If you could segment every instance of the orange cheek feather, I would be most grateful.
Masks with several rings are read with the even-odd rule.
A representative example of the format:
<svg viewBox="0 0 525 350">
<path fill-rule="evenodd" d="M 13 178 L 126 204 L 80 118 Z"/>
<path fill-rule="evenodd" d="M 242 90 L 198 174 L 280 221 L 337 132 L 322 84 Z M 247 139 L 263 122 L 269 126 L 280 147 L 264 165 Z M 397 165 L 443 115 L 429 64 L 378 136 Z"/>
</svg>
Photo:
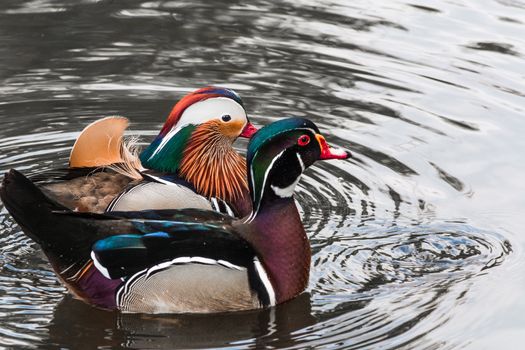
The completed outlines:
<svg viewBox="0 0 525 350">
<path fill-rule="evenodd" d="M 234 139 L 238 137 L 242 131 L 243 127 L 244 127 L 245 123 L 241 121 L 233 121 L 225 123 L 220 123 L 219 128 L 220 132 L 224 135 L 230 138 Z"/>
</svg>

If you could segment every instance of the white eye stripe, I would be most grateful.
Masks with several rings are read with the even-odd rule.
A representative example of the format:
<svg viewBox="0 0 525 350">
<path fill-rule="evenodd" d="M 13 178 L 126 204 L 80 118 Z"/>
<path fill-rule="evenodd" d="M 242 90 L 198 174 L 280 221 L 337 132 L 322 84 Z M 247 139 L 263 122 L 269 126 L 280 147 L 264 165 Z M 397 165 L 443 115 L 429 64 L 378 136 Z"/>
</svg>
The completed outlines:
<svg viewBox="0 0 525 350">
<path fill-rule="evenodd" d="M 215 119 L 222 120 L 222 116 L 229 115 L 232 121 L 241 121 L 245 122 L 247 119 L 245 110 L 240 104 L 230 98 L 222 97 L 216 97 L 197 102 L 189 106 L 183 113 L 177 124 L 177 127 L 181 127 L 185 125 L 192 124 L 197 125 Z"/>
<path fill-rule="evenodd" d="M 231 269 L 242 271 L 246 271 L 245 267 L 237 265 L 222 259 L 218 260 L 196 256 L 191 257 L 179 257 L 167 262 L 160 263 L 151 267 L 138 271 L 128 279 L 126 281 L 116 292 L 115 298 L 117 306 L 122 306 L 125 302 L 129 302 L 128 297 L 129 299 L 128 293 L 133 289 L 134 285 L 142 279 L 147 279 L 156 272 L 178 265 L 190 264 L 195 263 L 209 265 L 219 265 Z M 269 293 L 274 291 L 270 283 L 270 288 L 272 288 Z M 264 274 L 261 279 L 266 275 L 263 269 Z"/>
<path fill-rule="evenodd" d="M 232 99 L 224 97 L 215 97 L 194 103 L 185 109 L 179 120 L 164 137 L 159 145 L 155 150 L 150 157 L 150 159 L 159 153 L 174 136 L 184 127 L 188 125 L 198 125 L 213 120 L 218 120 L 222 121 L 222 116 L 229 115 L 231 119 L 228 121 L 240 121 L 246 124 L 247 122 L 247 116 L 243 107 L 238 103 Z"/>
</svg>

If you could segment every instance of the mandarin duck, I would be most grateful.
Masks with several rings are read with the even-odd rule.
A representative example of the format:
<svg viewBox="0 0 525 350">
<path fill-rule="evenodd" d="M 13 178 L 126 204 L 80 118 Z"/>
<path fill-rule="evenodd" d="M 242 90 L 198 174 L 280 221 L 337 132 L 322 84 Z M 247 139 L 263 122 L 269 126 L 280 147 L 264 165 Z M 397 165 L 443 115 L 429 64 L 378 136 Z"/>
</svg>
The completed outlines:
<svg viewBox="0 0 525 350">
<path fill-rule="evenodd" d="M 95 212 L 153 209 L 167 209 L 190 208 L 213 209 L 234 216 L 244 216 L 251 210 L 245 174 L 246 170 L 245 160 L 231 146 L 238 136 L 250 138 L 257 129 L 249 122 L 241 99 L 233 90 L 215 87 L 207 87 L 186 95 L 174 107 L 157 137 L 137 158 L 123 141 L 123 134 L 129 123 L 124 117 L 110 117 L 97 121 L 86 127 L 74 144 L 70 157 L 70 169 L 48 171 L 30 178 L 35 182 L 40 183 L 45 194 L 71 209 Z"/>
<path fill-rule="evenodd" d="M 56 273 L 74 295 L 92 305 L 102 308 L 141 313 L 201 313 L 246 310 L 267 307 L 284 302 L 300 294 L 307 287 L 311 256 L 310 245 L 293 197 L 294 190 L 304 170 L 320 159 L 345 159 L 351 155 L 340 149 L 330 148 L 314 123 L 303 118 L 291 118 L 275 122 L 261 129 L 250 141 L 247 155 L 249 191 L 253 210 L 249 216 L 237 219 L 212 211 L 200 209 L 114 212 L 101 214 L 74 212 L 50 199 L 22 174 L 14 170 L 7 173 L 0 188 L 0 197 L 7 209 L 26 234 L 42 247 Z"/>
</svg>

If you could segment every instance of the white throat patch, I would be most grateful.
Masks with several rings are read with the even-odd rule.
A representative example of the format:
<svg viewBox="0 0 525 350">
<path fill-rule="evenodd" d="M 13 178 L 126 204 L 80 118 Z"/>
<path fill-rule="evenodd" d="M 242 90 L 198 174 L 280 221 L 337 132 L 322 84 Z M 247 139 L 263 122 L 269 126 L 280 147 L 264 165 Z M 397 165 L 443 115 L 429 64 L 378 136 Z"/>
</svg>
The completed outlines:
<svg viewBox="0 0 525 350">
<path fill-rule="evenodd" d="M 276 195 L 282 198 L 290 198 L 293 194 L 296 186 L 300 179 L 300 175 L 293 183 L 288 186 L 284 188 L 276 187 L 278 186 L 271 185 L 271 189 L 273 190 Z"/>
<path fill-rule="evenodd" d="M 299 164 L 301 168 L 301 172 L 294 182 L 288 186 L 284 188 L 281 188 L 277 186 L 271 185 L 270 186 L 276 195 L 282 198 L 291 198 L 295 190 L 295 188 L 299 181 L 301 177 L 302 173 L 305 169 L 304 163 L 299 153 L 296 153 L 297 159 L 298 157 Z"/>
</svg>

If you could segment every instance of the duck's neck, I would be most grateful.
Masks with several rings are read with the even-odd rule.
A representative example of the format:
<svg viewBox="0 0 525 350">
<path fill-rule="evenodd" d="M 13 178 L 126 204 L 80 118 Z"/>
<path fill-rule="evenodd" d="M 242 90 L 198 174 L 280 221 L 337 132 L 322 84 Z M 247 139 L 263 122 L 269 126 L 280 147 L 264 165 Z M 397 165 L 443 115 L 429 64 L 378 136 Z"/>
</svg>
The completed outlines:
<svg viewBox="0 0 525 350">
<path fill-rule="evenodd" d="M 246 161 L 232 147 L 232 140 L 223 135 L 211 125 L 204 124 L 196 128 L 189 139 L 183 154 L 178 171 L 181 177 L 193 184 L 198 192 L 203 195 L 209 197 L 216 197 L 232 203 L 248 197 L 248 190 L 246 178 Z"/>
<path fill-rule="evenodd" d="M 311 251 L 309 242 L 293 197 L 288 198 L 276 198 L 269 203 L 265 203 L 260 208 L 255 218 L 251 221 L 248 240 L 252 243 L 268 273 L 275 291 L 277 304 L 283 302 L 296 296 L 306 288 L 308 282 L 311 257 Z"/>
</svg>

